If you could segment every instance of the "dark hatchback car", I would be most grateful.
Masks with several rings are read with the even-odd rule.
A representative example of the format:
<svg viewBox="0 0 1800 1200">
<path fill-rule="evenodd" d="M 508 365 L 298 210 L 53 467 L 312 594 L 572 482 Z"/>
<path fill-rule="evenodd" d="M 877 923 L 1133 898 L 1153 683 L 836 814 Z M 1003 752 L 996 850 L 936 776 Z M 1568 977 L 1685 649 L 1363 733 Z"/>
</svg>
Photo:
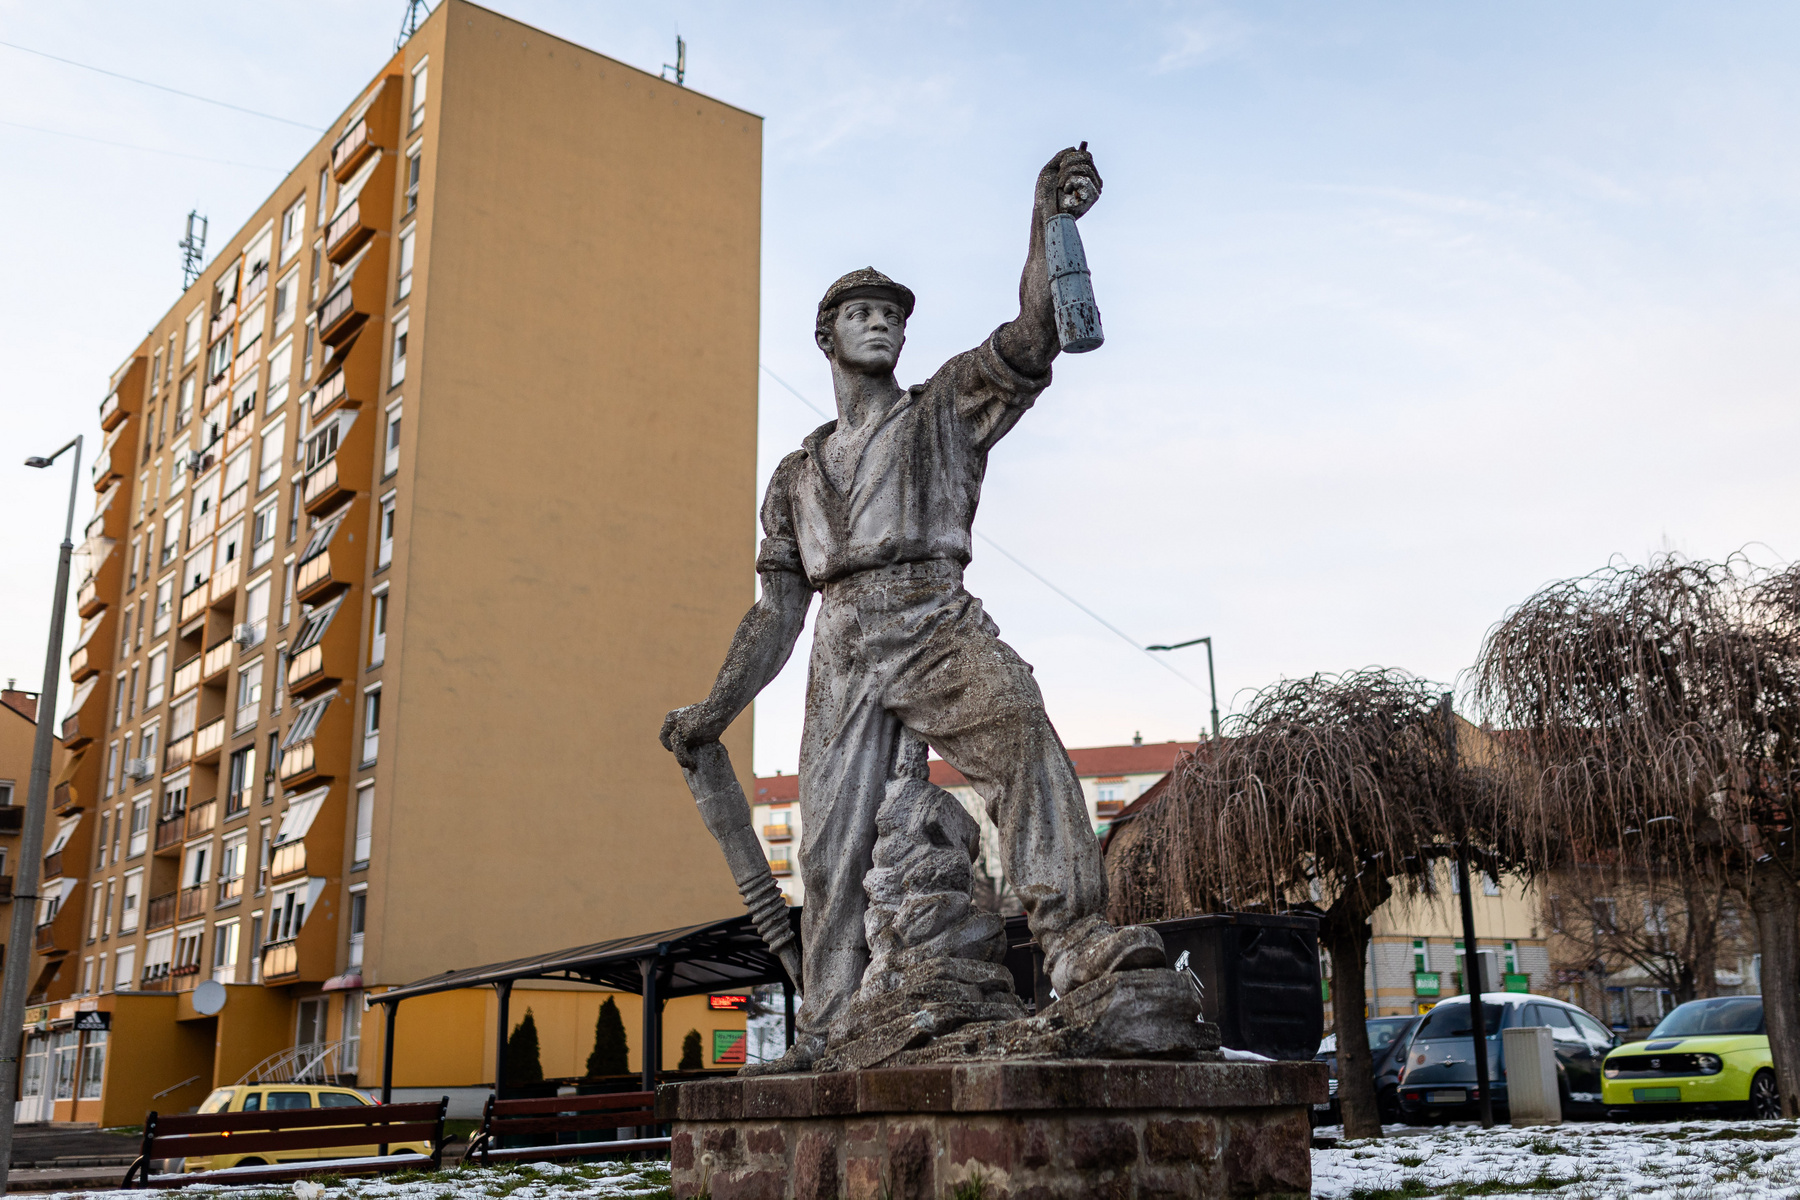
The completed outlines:
<svg viewBox="0 0 1800 1200">
<path fill-rule="evenodd" d="M 1506 1070 L 1500 1030 L 1515 1027 L 1547 1026 L 1551 1029 L 1564 1116 L 1599 1118 L 1605 1114 L 1601 1092 L 1601 1063 L 1616 1043 L 1614 1034 L 1584 1010 L 1554 998 L 1523 994 L 1489 994 L 1483 1000 L 1492 1106 L 1496 1119 L 1507 1118 Z M 1431 1009 L 1412 1038 L 1399 1086 L 1401 1119 L 1414 1124 L 1474 1119 L 1479 1114 L 1470 1003 L 1464 995 L 1446 1000 Z"/>
<path fill-rule="evenodd" d="M 1366 1022 L 1371 1053 L 1380 1118 L 1384 1124 L 1400 1120 L 1397 1089 L 1399 1075 L 1405 1061 L 1405 1051 L 1422 1018 L 1417 1016 L 1371 1018 Z M 1314 1060 L 1328 1064 L 1330 1101 L 1314 1105 L 1314 1125 L 1342 1124 L 1336 1043 L 1336 1034 L 1325 1037 Z"/>
</svg>

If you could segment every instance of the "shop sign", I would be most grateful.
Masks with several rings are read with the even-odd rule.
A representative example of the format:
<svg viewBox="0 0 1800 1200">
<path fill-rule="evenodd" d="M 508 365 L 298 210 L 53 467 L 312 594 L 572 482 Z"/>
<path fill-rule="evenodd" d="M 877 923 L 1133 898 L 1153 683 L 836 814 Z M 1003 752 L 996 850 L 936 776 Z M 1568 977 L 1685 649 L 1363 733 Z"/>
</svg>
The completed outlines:
<svg viewBox="0 0 1800 1200">
<path fill-rule="evenodd" d="M 1530 977 L 1526 973 L 1509 973 L 1503 975 L 1503 990 L 1510 993 L 1530 993 Z"/>
<path fill-rule="evenodd" d="M 742 1030 L 713 1030 L 713 1060 L 716 1065 L 743 1065 L 746 1061 L 746 1032 Z"/>
<path fill-rule="evenodd" d="M 84 1011 L 76 1014 L 73 1027 L 77 1032 L 98 1032 L 110 1030 L 110 1023 L 111 1013 L 104 1011 Z"/>
<path fill-rule="evenodd" d="M 1441 992 L 1441 972 L 1414 972 L 1414 983 L 1415 995 L 1437 997 Z"/>
<path fill-rule="evenodd" d="M 713 994 L 708 997 L 709 1009 L 716 1011 L 747 1011 L 750 998 L 747 994 Z"/>
<path fill-rule="evenodd" d="M 25 1014 L 25 1019 L 24 1023 L 27 1028 L 33 1028 L 41 1031 L 47 1028 L 49 1020 L 49 1007 L 40 1007 L 33 1009 L 28 1009 Z"/>
</svg>

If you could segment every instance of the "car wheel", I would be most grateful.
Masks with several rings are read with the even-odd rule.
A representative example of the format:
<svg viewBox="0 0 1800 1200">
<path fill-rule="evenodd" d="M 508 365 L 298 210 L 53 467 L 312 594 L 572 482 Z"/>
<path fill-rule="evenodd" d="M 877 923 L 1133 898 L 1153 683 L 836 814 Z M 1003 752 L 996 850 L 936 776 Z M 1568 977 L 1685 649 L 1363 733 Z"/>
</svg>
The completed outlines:
<svg viewBox="0 0 1800 1200">
<path fill-rule="evenodd" d="M 1752 1080 L 1749 1092 L 1749 1106 L 1752 1120 L 1775 1120 L 1782 1116 L 1781 1096 L 1772 1071 L 1765 1069 L 1758 1072 Z"/>
<path fill-rule="evenodd" d="M 1400 1109 L 1396 1089 L 1390 1088 L 1381 1091 L 1377 1097 L 1379 1118 L 1385 1124 L 1397 1123 L 1400 1119 Z"/>
</svg>

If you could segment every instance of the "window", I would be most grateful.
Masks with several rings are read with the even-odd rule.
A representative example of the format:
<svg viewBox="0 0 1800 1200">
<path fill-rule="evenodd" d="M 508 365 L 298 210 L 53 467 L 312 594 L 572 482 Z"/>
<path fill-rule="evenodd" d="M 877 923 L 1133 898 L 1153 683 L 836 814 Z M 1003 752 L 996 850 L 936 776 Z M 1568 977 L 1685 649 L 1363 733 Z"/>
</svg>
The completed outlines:
<svg viewBox="0 0 1800 1200">
<path fill-rule="evenodd" d="M 107 880 L 103 914 L 101 925 L 101 937 L 104 941 L 110 937 L 112 915 L 116 894 L 117 885 L 115 880 Z"/>
<path fill-rule="evenodd" d="M 285 628 L 291 621 L 295 583 L 296 566 L 293 556 L 289 555 L 285 562 L 285 575 L 280 618 L 280 627 Z"/>
<path fill-rule="evenodd" d="M 262 804 L 266 806 L 273 803 L 277 795 L 279 783 L 276 769 L 279 759 L 278 748 L 279 736 L 278 732 L 269 732 L 267 742 L 267 752 L 264 773 L 265 786 Z"/>
<path fill-rule="evenodd" d="M 204 333 L 203 325 L 205 313 L 204 306 L 195 308 L 186 318 L 182 361 L 184 365 L 193 361 L 200 351 Z M 183 385 L 183 392 L 191 399 L 192 390 L 191 381 Z"/>
<path fill-rule="evenodd" d="M 191 847 L 186 851 L 182 879 L 184 888 L 190 889 L 204 886 L 210 879 L 208 872 L 211 850 L 211 844 L 207 843 L 199 846 Z"/>
<path fill-rule="evenodd" d="M 197 385 L 195 376 L 189 374 L 181 383 L 178 395 L 175 419 L 173 427 L 175 432 L 181 431 L 192 421 L 194 413 L 194 402 Z M 179 460 L 186 455 L 178 455 L 178 470 Z"/>
<path fill-rule="evenodd" d="M 159 820 L 168 821 L 182 816 L 186 811 L 189 788 L 185 775 L 178 783 L 171 784 L 165 787 Z"/>
<path fill-rule="evenodd" d="M 183 699 L 175 701 L 171 707 L 170 736 L 171 741 L 177 741 L 194 732 L 197 724 L 198 698 L 197 691 Z"/>
<path fill-rule="evenodd" d="M 201 947 L 205 927 L 201 925 L 177 931 L 175 959 L 171 974 L 179 977 L 193 975 L 199 973 L 201 962 Z"/>
<path fill-rule="evenodd" d="M 128 573 L 127 590 L 135 589 L 140 571 L 142 546 L 141 539 L 134 538 L 131 543 L 128 564 Z"/>
<path fill-rule="evenodd" d="M 259 715 L 262 692 L 263 660 L 259 658 L 238 670 L 237 685 L 237 714 L 234 728 L 240 731 L 255 724 Z"/>
<path fill-rule="evenodd" d="M 221 494 L 226 497 L 230 496 L 238 489 L 247 485 L 249 481 L 251 465 L 250 449 L 246 446 L 230 457 L 225 464 L 221 489 Z"/>
<path fill-rule="evenodd" d="M 408 338 L 409 314 L 404 313 L 393 322 L 392 351 L 389 388 L 397 386 L 404 380 L 406 368 L 406 350 Z"/>
<path fill-rule="evenodd" d="M 400 439 L 402 415 L 402 407 L 397 403 L 388 410 L 383 473 L 385 477 L 393 475 L 397 471 L 400 457 Z"/>
<path fill-rule="evenodd" d="M 298 269 L 290 272 L 277 283 L 273 299 L 274 319 L 274 332 L 277 337 L 291 327 L 297 313 Z M 271 396 L 274 389 L 272 381 Z M 278 349 L 277 354 L 283 353 Z"/>
<path fill-rule="evenodd" d="M 276 538 L 278 498 L 272 497 L 254 511 L 252 517 L 251 542 L 251 569 L 260 567 L 272 560 Z M 267 598 L 265 594 L 264 615 L 267 616 Z"/>
<path fill-rule="evenodd" d="M 87 941 L 92 943 L 98 940 L 102 926 L 102 912 L 104 884 L 96 881 L 91 887 L 91 892 Z M 91 987 L 84 983 L 84 991 L 92 991 Z"/>
<path fill-rule="evenodd" d="M 362 760 L 364 765 L 374 762 L 377 756 L 379 739 L 381 700 L 381 692 L 378 686 L 365 692 L 363 743 L 363 751 Z"/>
<path fill-rule="evenodd" d="M 167 648 L 154 651 L 149 658 L 144 700 L 145 709 L 149 709 L 160 703 L 164 699 L 167 669 Z"/>
<path fill-rule="evenodd" d="M 416 235 L 416 229 L 409 229 L 399 238 L 399 253 L 398 282 L 396 299 L 405 299 L 410 295 L 412 283 L 411 279 L 414 262 Z"/>
<path fill-rule="evenodd" d="M 174 576 L 168 576 L 156 584 L 153 632 L 158 636 L 165 634 L 171 628 L 173 613 L 173 592 L 175 580 Z M 140 625 L 140 645 L 142 636 L 142 629 Z"/>
<path fill-rule="evenodd" d="M 144 761 L 144 768 L 147 774 L 154 774 L 160 728 L 156 725 L 150 725 L 142 730 L 140 737 L 140 756 Z"/>
<path fill-rule="evenodd" d="M 385 661 L 385 644 L 389 597 L 388 592 L 382 591 L 372 598 L 370 667 L 380 666 Z"/>
<path fill-rule="evenodd" d="M 131 689 L 127 682 L 127 675 L 122 670 L 116 679 L 115 704 L 112 723 L 115 730 L 124 723 L 126 716 L 126 711 L 127 698 Z"/>
<path fill-rule="evenodd" d="M 405 182 L 405 193 L 404 214 L 412 214 L 417 209 L 422 160 L 422 148 L 416 148 L 407 155 Z"/>
<path fill-rule="evenodd" d="M 327 201 L 328 197 L 327 192 L 330 180 L 329 169 L 325 168 L 320 171 L 318 181 L 318 210 L 316 220 L 316 225 L 324 226 L 328 209 Z"/>
<path fill-rule="evenodd" d="M 125 655 L 129 653 L 131 645 L 132 626 L 135 609 L 134 605 L 127 604 L 122 621 L 123 635 L 121 646 L 121 654 Z"/>
<path fill-rule="evenodd" d="M 1413 968 L 1415 973 L 1421 973 L 1430 971 L 1427 940 L 1416 938 L 1413 942 Z"/>
<path fill-rule="evenodd" d="M 348 966 L 353 969 L 361 968 L 363 961 L 363 953 L 366 923 L 366 892 L 355 892 L 349 897 L 350 905 L 348 926 L 349 930 L 349 947 Z"/>
<path fill-rule="evenodd" d="M 307 617 L 294 644 L 292 654 L 297 655 L 317 644 L 322 638 L 343 601 L 342 596 L 311 612 Z"/>
<path fill-rule="evenodd" d="M 382 569 L 392 564 L 396 502 L 394 496 L 390 495 L 382 500 L 379 517 L 377 568 Z"/>
<path fill-rule="evenodd" d="M 296 202 L 285 211 L 281 225 L 281 241 L 280 260 L 284 265 L 298 252 L 305 233 L 306 199 L 303 193 Z"/>
<path fill-rule="evenodd" d="M 209 349 L 206 366 L 206 376 L 210 382 L 220 379 L 229 370 L 234 357 L 235 337 L 235 330 L 229 328 Z"/>
<path fill-rule="evenodd" d="M 305 325 L 303 337 L 302 378 L 303 383 L 310 381 L 313 372 L 314 352 L 314 341 L 316 329 L 315 317 L 309 316 Z"/>
<path fill-rule="evenodd" d="M 210 578 L 212 558 L 212 545 L 210 541 L 203 543 L 184 560 L 181 594 L 185 597 L 205 585 Z"/>
<path fill-rule="evenodd" d="M 260 896 L 266 888 L 272 857 L 271 819 L 265 818 L 259 822 L 259 834 L 258 873 L 256 891 Z"/>
<path fill-rule="evenodd" d="M 166 516 L 163 533 L 162 543 L 157 566 L 165 566 L 173 561 L 179 549 L 182 523 L 182 507 L 178 504 L 171 507 Z"/>
<path fill-rule="evenodd" d="M 334 698 L 334 694 L 330 694 L 311 702 L 299 710 L 286 736 L 280 743 L 282 749 L 290 748 L 308 741 L 313 737 L 326 709 Z"/>
<path fill-rule="evenodd" d="M 118 741 L 114 741 L 109 744 L 104 787 L 104 794 L 109 797 L 115 793 L 117 774 L 120 762 L 120 745 Z M 6 803 L 11 803 L 10 794 Z"/>
<path fill-rule="evenodd" d="M 134 664 L 131 670 L 129 686 L 126 695 L 126 706 L 125 717 L 128 719 L 136 715 L 136 701 L 140 671 L 139 665 Z"/>
<path fill-rule="evenodd" d="M 272 352 L 269 360 L 270 380 L 265 410 L 272 412 L 284 403 L 288 394 L 292 363 L 292 338 L 283 340 Z"/>
<path fill-rule="evenodd" d="M 123 889 L 120 907 L 119 932 L 122 934 L 135 932 L 138 928 L 142 894 L 143 875 L 141 871 L 134 871 L 126 874 L 123 881 Z M 138 812 L 147 812 L 148 804 L 147 799 L 134 812 L 134 822 Z M 121 957 L 126 952 L 121 950 Z"/>
<path fill-rule="evenodd" d="M 109 1032 L 102 1030 L 88 1031 L 81 1045 L 81 1060 L 79 1082 L 77 1093 L 80 1100 L 99 1100 L 102 1094 L 102 1085 Z M 91 987 L 83 990 L 92 991 Z"/>
<path fill-rule="evenodd" d="M 223 572 L 226 567 L 240 559 L 244 532 L 244 522 L 240 520 L 235 522 L 220 534 L 216 542 L 215 565 L 215 573 Z"/>
<path fill-rule="evenodd" d="M 341 423 L 334 414 L 328 421 L 326 425 L 309 436 L 306 441 L 304 464 L 304 471 L 310 475 L 335 457 L 339 439 Z"/>
<path fill-rule="evenodd" d="M 291 940 L 297 936 L 305 920 L 307 884 L 303 884 L 275 893 L 272 897 L 269 924 L 269 939 L 270 943 Z"/>
<path fill-rule="evenodd" d="M 246 589 L 245 621 L 241 632 L 245 635 L 240 642 L 246 650 L 260 644 L 266 637 L 272 579 L 266 576 Z"/>
<path fill-rule="evenodd" d="M 364 1009 L 363 992 L 352 991 L 345 994 L 341 1032 L 339 1058 L 339 1067 L 344 1073 L 354 1075 L 359 1067 L 361 1030 Z M 321 1093 L 321 1105 L 329 1106 L 334 1101 L 349 1104 L 356 1103 L 350 1097 L 342 1094 Z M 357 947 L 353 965 L 360 966 L 360 939 L 352 943 Z"/>
<path fill-rule="evenodd" d="M 1501 891 L 1499 883 L 1493 876 L 1482 873 L 1483 894 L 1487 896 L 1499 896 Z"/>
<path fill-rule="evenodd" d="M 215 927 L 214 948 L 212 964 L 212 978 L 219 983 L 235 983 L 238 956 L 239 922 L 235 919 L 218 923 Z"/>
<path fill-rule="evenodd" d="M 115 960 L 114 991 L 130 991 L 135 981 L 136 963 L 136 946 L 122 946 L 118 951 Z"/>
<path fill-rule="evenodd" d="M 428 62 L 422 61 L 413 71 L 411 114 L 409 124 L 409 132 L 418 130 L 423 124 L 428 87 Z"/>
<path fill-rule="evenodd" d="M 229 762 L 226 813 L 228 817 L 248 809 L 255 786 L 256 763 L 257 751 L 256 746 L 252 744 L 232 753 Z"/>
<path fill-rule="evenodd" d="M 353 858 L 353 864 L 368 864 L 372 845 L 373 796 L 374 786 L 372 781 L 359 785 L 356 801 L 356 819 Z"/>
<path fill-rule="evenodd" d="M 347 510 L 343 510 L 323 520 L 313 528 L 298 560 L 301 565 L 325 552 L 347 514 Z"/>
</svg>

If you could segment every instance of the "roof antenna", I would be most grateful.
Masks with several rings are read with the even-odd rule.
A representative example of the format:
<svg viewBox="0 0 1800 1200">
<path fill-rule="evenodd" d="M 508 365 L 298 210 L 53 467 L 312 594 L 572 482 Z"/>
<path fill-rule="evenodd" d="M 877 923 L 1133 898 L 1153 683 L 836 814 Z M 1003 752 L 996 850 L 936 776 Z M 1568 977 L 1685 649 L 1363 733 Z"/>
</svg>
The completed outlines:
<svg viewBox="0 0 1800 1200">
<path fill-rule="evenodd" d="M 685 42 L 678 32 L 676 40 L 677 44 L 676 60 L 675 64 L 664 64 L 662 69 L 663 73 L 663 78 L 667 78 L 666 72 L 673 70 L 675 74 L 675 81 L 678 86 L 684 86 L 685 72 Z"/>
<path fill-rule="evenodd" d="M 193 285 L 201 271 L 209 220 L 192 209 L 187 217 L 186 236 L 178 245 L 183 254 L 182 265 L 185 289 Z"/>
<path fill-rule="evenodd" d="M 400 32 L 395 42 L 395 51 L 399 50 L 415 33 L 425 17 L 429 16 L 431 10 L 428 0 L 407 0 L 407 9 L 401 24 Z"/>
</svg>

